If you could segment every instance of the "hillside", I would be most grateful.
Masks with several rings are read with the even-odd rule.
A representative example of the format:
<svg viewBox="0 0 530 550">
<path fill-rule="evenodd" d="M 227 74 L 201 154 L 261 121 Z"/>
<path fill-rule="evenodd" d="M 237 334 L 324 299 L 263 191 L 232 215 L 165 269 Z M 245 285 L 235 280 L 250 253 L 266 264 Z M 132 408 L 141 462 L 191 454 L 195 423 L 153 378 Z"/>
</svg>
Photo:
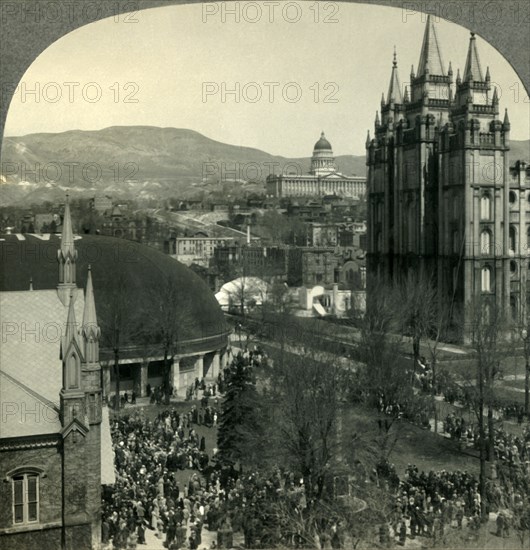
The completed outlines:
<svg viewBox="0 0 530 550">
<path fill-rule="evenodd" d="M 138 198 L 158 198 L 177 195 L 183 197 L 209 191 L 223 181 L 249 181 L 262 189 L 267 174 L 287 169 L 307 173 L 311 158 L 294 159 L 271 155 L 257 149 L 235 146 L 212 140 L 195 131 L 184 129 L 133 126 L 135 127 L 112 127 L 97 131 L 82 131 L 76 130 L 54 134 L 32 134 L 21 137 L 5 137 L 2 149 L 2 180 L 9 185 L 2 186 L 2 202 L 6 204 L 24 201 L 35 202 L 53 199 L 55 195 L 64 194 L 64 189 L 69 188 L 73 194 L 92 195 L 96 192 L 103 192 L 124 197 L 131 196 Z M 339 156 L 336 161 L 340 171 L 346 174 L 365 175 L 365 157 Z M 37 177 L 32 172 L 39 166 Z"/>
<path fill-rule="evenodd" d="M 308 173 L 311 158 L 289 158 L 271 155 L 261 150 L 231 145 L 212 140 L 193 130 L 144 126 L 118 126 L 95 131 L 74 130 L 61 133 L 42 133 L 16 137 L 5 137 L 2 147 L 2 204 L 28 204 L 62 199 L 67 188 L 73 196 L 92 196 L 96 193 L 105 193 L 121 199 L 133 198 L 150 200 L 174 196 L 182 198 L 199 197 L 215 192 L 223 194 L 262 190 L 266 176 L 271 172 L 292 171 Z M 340 171 L 347 175 L 364 175 L 366 171 L 364 156 L 348 156 L 336 157 L 336 163 Z M 511 156 L 512 161 L 519 159 L 530 160 L 530 141 L 511 141 Z"/>
</svg>

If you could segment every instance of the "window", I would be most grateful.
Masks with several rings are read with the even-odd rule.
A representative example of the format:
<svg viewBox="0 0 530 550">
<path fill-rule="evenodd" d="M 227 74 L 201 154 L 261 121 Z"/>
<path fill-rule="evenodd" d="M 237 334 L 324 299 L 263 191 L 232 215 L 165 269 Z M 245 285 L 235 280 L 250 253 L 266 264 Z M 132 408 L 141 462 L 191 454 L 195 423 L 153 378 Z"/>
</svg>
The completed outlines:
<svg viewBox="0 0 530 550">
<path fill-rule="evenodd" d="M 487 220 L 491 219 L 491 202 L 489 194 L 485 194 L 481 197 L 480 206 L 480 218 L 483 220 Z"/>
<path fill-rule="evenodd" d="M 491 272 L 490 267 L 486 266 L 482 268 L 481 275 L 481 290 L 484 292 L 490 292 L 491 290 Z"/>
<path fill-rule="evenodd" d="M 513 260 L 511 261 L 510 262 L 510 271 L 513 275 L 514 274 L 517 272 L 517 263 Z"/>
<path fill-rule="evenodd" d="M 509 231 L 509 250 L 512 254 L 516 252 L 516 230 L 514 226 L 510 226 Z"/>
<path fill-rule="evenodd" d="M 491 253 L 491 235 L 489 231 L 484 229 L 481 233 L 480 240 L 481 254 L 486 255 L 492 254 Z"/>
<path fill-rule="evenodd" d="M 517 196 L 515 192 L 514 191 L 510 191 L 509 194 L 509 203 L 512 205 L 516 202 Z"/>
<path fill-rule="evenodd" d="M 68 358 L 67 365 L 67 371 L 68 375 L 67 380 L 67 388 L 74 389 L 79 387 L 79 374 L 77 362 L 77 358 L 75 354 L 73 354 Z"/>
<path fill-rule="evenodd" d="M 11 477 L 12 484 L 13 504 L 13 524 L 35 523 L 39 521 L 38 515 L 39 509 L 39 475 L 35 473 L 25 473 Z"/>
</svg>

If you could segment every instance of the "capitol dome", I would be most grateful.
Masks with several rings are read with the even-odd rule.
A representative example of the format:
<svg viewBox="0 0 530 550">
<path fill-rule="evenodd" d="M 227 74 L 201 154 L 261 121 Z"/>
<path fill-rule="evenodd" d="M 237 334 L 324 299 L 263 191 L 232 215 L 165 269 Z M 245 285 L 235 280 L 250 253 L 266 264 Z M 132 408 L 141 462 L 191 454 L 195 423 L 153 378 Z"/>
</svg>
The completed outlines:
<svg viewBox="0 0 530 550">
<path fill-rule="evenodd" d="M 315 143 L 314 150 L 317 151 L 325 150 L 331 152 L 332 150 L 331 144 L 329 142 L 325 137 L 325 135 L 323 131 L 322 131 L 320 139 Z"/>
</svg>

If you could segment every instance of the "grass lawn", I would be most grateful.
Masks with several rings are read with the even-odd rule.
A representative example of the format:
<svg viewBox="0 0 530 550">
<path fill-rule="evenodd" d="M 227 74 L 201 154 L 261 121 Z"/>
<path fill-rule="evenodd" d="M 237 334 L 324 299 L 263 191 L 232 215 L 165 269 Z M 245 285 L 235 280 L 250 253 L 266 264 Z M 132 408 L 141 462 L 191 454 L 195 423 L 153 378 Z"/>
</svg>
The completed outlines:
<svg viewBox="0 0 530 550">
<path fill-rule="evenodd" d="M 458 469 L 478 473 L 479 463 L 477 456 L 471 449 L 460 450 L 457 443 L 404 421 L 395 421 L 390 432 L 390 441 L 395 443 L 389 457 L 389 461 L 395 465 L 399 476 L 403 474 L 408 464 L 414 464 L 421 470 L 453 470 Z M 356 433 L 361 445 L 375 442 L 381 439 L 377 420 L 387 418 L 383 415 L 379 416 L 376 412 L 360 407 L 350 407 L 344 411 L 343 422 L 344 437 L 347 438 Z"/>
</svg>

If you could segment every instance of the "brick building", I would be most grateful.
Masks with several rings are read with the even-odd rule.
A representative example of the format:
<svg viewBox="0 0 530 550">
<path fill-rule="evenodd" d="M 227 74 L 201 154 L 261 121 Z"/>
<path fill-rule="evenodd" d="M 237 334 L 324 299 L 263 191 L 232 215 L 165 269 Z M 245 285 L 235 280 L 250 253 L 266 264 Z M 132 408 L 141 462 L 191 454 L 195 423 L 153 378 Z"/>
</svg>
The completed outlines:
<svg viewBox="0 0 530 550">
<path fill-rule="evenodd" d="M 91 274 L 88 270 L 85 294 L 76 284 L 76 251 L 68 201 L 67 200 L 59 250 L 55 252 L 59 263 L 58 283 L 55 289 L 35 289 L 28 279 L 28 290 L 0 291 L 0 314 L 2 326 L 2 352 L 0 358 L 0 399 L 3 417 L 0 426 L 0 528 L 0 547 L 14 549 L 38 548 L 85 549 L 98 547 L 100 535 L 101 485 L 113 483 L 113 472 L 109 425 L 107 409 L 103 406 L 99 357 L 99 330 Z M 2 282 L 14 274 L 2 271 Z"/>
</svg>

